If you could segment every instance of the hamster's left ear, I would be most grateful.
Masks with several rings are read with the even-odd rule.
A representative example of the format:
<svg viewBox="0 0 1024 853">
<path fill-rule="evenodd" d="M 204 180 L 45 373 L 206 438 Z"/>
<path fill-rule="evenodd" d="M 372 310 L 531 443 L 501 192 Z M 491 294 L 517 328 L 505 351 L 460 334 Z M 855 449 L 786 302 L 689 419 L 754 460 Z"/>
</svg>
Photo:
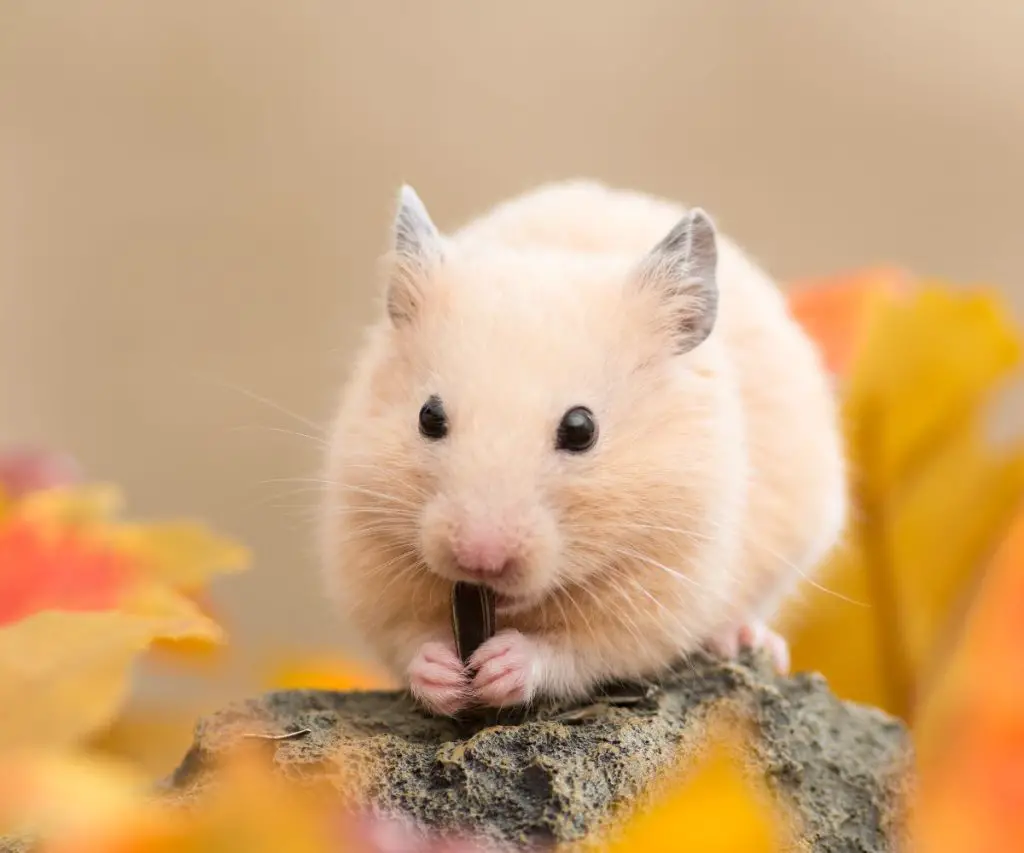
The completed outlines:
<svg viewBox="0 0 1024 853">
<path fill-rule="evenodd" d="M 660 298 L 680 354 L 688 352 L 700 344 L 710 335 L 716 320 L 718 304 L 718 290 L 716 274 L 718 252 L 716 229 L 708 214 L 699 208 L 692 208 L 647 255 L 640 266 L 639 283 L 642 290 L 654 291 Z"/>
<path fill-rule="evenodd" d="M 403 185 L 399 193 L 398 204 L 392 228 L 391 265 L 387 273 L 386 292 L 386 303 L 389 316 L 396 326 L 412 321 L 420 307 L 423 295 L 422 287 L 433 266 L 441 260 L 443 240 L 421 199 L 411 186 Z"/>
</svg>

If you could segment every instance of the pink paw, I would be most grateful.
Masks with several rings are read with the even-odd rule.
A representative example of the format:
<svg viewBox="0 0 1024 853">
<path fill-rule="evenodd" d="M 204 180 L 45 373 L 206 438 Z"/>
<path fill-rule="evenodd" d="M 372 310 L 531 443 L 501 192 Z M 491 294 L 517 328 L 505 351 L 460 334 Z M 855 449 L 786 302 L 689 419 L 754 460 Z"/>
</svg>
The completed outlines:
<svg viewBox="0 0 1024 853">
<path fill-rule="evenodd" d="M 410 664 L 408 671 L 410 690 L 414 697 L 431 712 L 441 715 L 452 716 L 468 705 L 470 699 L 468 675 L 453 646 L 439 642 L 426 642 L 420 649 Z"/>
<path fill-rule="evenodd" d="M 731 659 L 736 658 L 741 648 L 750 648 L 756 650 L 767 650 L 778 673 L 784 675 L 789 672 L 790 658 L 788 644 L 785 638 L 761 622 L 752 622 L 717 637 L 709 643 L 711 649 L 724 657 Z"/>
<path fill-rule="evenodd" d="M 475 671 L 472 682 L 473 693 L 481 704 L 493 707 L 502 707 L 529 703 L 536 692 L 540 663 L 537 647 L 525 636 L 516 630 L 506 630 L 499 633 L 482 645 L 470 659 L 470 668 Z"/>
</svg>

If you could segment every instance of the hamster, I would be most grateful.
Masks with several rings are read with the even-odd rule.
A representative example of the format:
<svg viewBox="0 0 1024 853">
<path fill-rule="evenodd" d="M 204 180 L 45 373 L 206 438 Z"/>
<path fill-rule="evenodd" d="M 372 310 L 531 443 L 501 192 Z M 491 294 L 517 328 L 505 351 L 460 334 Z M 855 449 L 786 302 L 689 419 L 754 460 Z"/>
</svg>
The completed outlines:
<svg viewBox="0 0 1024 853">
<path fill-rule="evenodd" d="M 545 185 L 504 202 L 454 232 L 441 233 L 412 187 L 402 187 L 383 269 L 383 303 L 344 388 L 330 435 L 323 526 L 326 578 L 331 596 L 427 711 L 450 716 L 469 706 L 511 706 L 547 698 L 581 698 L 607 680 L 652 677 L 700 646 L 730 657 L 746 646 L 768 649 L 780 673 L 788 670 L 788 646 L 768 625 L 780 604 L 832 549 L 846 524 L 847 488 L 836 402 L 818 351 L 794 320 L 773 281 L 699 209 L 583 180 Z M 487 584 L 496 594 L 497 632 L 462 666 L 450 627 L 450 589 L 456 580 Z"/>
</svg>

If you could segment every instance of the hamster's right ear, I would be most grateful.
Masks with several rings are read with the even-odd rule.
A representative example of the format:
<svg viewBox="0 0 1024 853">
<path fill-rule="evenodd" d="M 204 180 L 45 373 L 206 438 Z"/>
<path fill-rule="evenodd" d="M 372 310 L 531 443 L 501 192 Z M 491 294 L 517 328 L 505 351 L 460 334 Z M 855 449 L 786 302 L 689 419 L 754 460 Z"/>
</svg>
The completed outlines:
<svg viewBox="0 0 1024 853">
<path fill-rule="evenodd" d="M 399 194 L 397 210 L 392 227 L 391 263 L 387 272 L 386 291 L 386 304 L 389 317 L 396 326 L 413 321 L 423 298 L 422 281 L 442 258 L 443 241 L 424 204 L 411 186 L 403 185 Z"/>
<path fill-rule="evenodd" d="M 663 318 L 680 354 L 695 348 L 710 335 L 716 321 L 718 305 L 717 264 L 718 257 L 716 229 L 710 217 L 701 208 L 692 208 L 648 254 L 641 264 L 638 277 L 641 289 L 654 292 L 659 297 Z"/>
</svg>

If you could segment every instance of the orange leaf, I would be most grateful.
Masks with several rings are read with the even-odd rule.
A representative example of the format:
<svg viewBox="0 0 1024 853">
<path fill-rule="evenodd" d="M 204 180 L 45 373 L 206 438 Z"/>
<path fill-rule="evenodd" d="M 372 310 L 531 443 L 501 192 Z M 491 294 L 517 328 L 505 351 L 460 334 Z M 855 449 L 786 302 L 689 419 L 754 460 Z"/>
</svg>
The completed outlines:
<svg viewBox="0 0 1024 853">
<path fill-rule="evenodd" d="M 1024 518 L 1022 512 L 1000 546 L 968 612 L 960 641 L 922 705 L 917 733 L 921 780 L 919 799 L 914 814 L 915 849 L 931 853 L 957 853 L 974 850 L 1024 850 L 1024 658 L 1020 653 L 1024 637 Z"/>
<path fill-rule="evenodd" d="M 127 558 L 79 530 L 45 531 L 20 518 L 0 526 L 0 626 L 11 623 L 43 610 L 90 611 L 110 609 L 116 606 L 127 585 L 136 578 Z"/>
<path fill-rule="evenodd" d="M 817 280 L 808 279 L 794 283 L 787 296 L 791 312 L 809 335 L 818 345 L 829 371 L 834 375 L 845 376 L 863 342 L 872 313 L 882 300 L 907 293 L 911 287 L 910 277 L 902 270 L 891 268 L 878 268 Z"/>
</svg>

